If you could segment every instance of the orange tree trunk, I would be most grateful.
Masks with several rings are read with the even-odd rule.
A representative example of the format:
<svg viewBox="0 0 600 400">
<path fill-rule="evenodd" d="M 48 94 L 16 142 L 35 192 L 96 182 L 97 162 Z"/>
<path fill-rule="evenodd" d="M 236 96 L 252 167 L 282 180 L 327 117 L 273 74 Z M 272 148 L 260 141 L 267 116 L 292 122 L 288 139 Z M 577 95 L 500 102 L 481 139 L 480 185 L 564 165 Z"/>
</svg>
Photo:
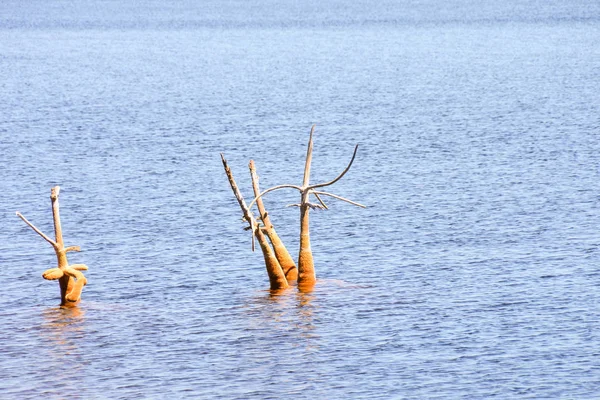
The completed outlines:
<svg viewBox="0 0 600 400">
<path fill-rule="evenodd" d="M 288 281 L 296 281 L 298 278 L 298 272 L 294 261 L 276 231 L 264 206 L 262 198 L 257 198 L 256 202 L 257 207 L 259 211 L 260 217 L 264 225 L 264 232 L 271 241 L 275 255 Z M 253 159 L 249 164 L 254 193 L 256 197 L 260 196 L 259 180 Z"/>
<path fill-rule="evenodd" d="M 309 229 L 309 205 L 305 203 L 301 205 L 301 217 L 300 240 L 300 249 L 298 263 L 298 288 L 301 290 L 310 290 L 316 284 L 316 279 L 313 256 L 311 249 Z"/>
<path fill-rule="evenodd" d="M 51 196 L 53 217 L 56 243 L 58 248 L 55 249 L 58 261 L 58 268 L 64 271 L 68 266 L 67 254 L 65 250 L 60 218 L 59 204 L 58 199 L 60 187 L 54 187 L 51 191 Z M 75 283 L 75 279 L 65 273 L 59 280 L 60 291 L 61 295 L 61 306 L 66 307 L 75 307 L 80 301 L 80 297 L 78 297 L 72 301 L 67 301 L 67 294 L 71 292 Z"/>
<path fill-rule="evenodd" d="M 267 239 L 264 235 L 259 225 L 247 205 L 236 183 L 232 173 L 222 153 L 221 155 L 222 162 L 231 187 L 243 213 L 245 219 L 254 229 L 253 234 L 259 242 L 265 261 L 266 269 L 269 277 L 271 290 L 285 289 L 289 286 L 284 273 Z"/>
<path fill-rule="evenodd" d="M 256 237 L 262 250 L 269 278 L 271 290 L 279 290 L 288 288 L 289 285 L 277 258 L 267 239 L 259 227 L 256 227 Z"/>
</svg>

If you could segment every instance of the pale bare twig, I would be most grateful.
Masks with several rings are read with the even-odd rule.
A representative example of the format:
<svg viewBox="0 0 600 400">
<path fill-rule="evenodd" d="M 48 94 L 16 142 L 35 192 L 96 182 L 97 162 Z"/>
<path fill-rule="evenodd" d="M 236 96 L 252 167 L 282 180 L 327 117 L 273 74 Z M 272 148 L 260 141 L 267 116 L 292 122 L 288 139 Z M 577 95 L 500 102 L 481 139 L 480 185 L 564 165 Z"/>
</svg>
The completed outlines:
<svg viewBox="0 0 600 400">
<path fill-rule="evenodd" d="M 358 145 L 356 145 L 354 151 L 353 155 L 348 165 L 340 175 L 331 181 L 325 183 L 317 184 L 313 185 L 308 188 L 313 189 L 321 187 L 329 186 L 335 183 L 341 179 L 348 171 L 352 165 L 358 150 Z"/>
<path fill-rule="evenodd" d="M 242 210 L 244 215 L 244 219 L 249 223 L 251 228 L 252 242 L 252 251 L 255 252 L 255 229 L 257 224 L 255 219 L 250 210 L 247 206 L 243 197 L 233 177 L 231 170 L 228 165 L 223 153 L 220 153 L 223 165 L 231 187 L 238 202 Z"/>
<path fill-rule="evenodd" d="M 309 204 L 307 194 L 314 194 L 317 199 L 321 204 L 322 207 L 318 207 L 316 208 L 329 209 L 319 196 L 320 194 L 330 196 L 360 207 L 367 208 L 364 205 L 327 192 L 314 191 L 314 189 L 332 185 L 341 179 L 350 169 L 355 159 L 358 149 L 358 145 L 355 146 L 353 154 L 350 161 L 344 170 L 333 180 L 323 183 L 311 185 L 309 184 L 312 159 L 313 145 L 313 135 L 315 128 L 314 124 L 311 129 L 306 157 L 303 181 L 303 185 L 301 186 L 287 184 L 275 186 L 265 190 L 255 197 L 248 207 L 250 208 L 265 195 L 273 191 L 285 188 L 292 188 L 301 192 L 301 205 L 292 204 L 287 206 L 300 206 L 303 204 Z M 314 205 L 310 208 L 315 208 Z"/>
<path fill-rule="evenodd" d="M 19 217 L 29 226 L 37 233 L 48 242 L 56 249 L 58 248 L 58 244 L 53 240 L 51 239 L 42 232 L 24 217 L 21 213 L 17 211 L 16 214 Z"/>
<path fill-rule="evenodd" d="M 366 206 L 361 204 L 342 197 L 331 193 L 319 191 L 313 191 L 312 194 L 317 194 L 329 196 L 340 200 L 344 201 L 362 208 L 366 208 Z"/>
<path fill-rule="evenodd" d="M 261 198 L 268 193 L 277 190 L 285 188 L 292 188 L 297 190 L 301 192 L 304 191 L 302 187 L 296 185 L 292 185 L 284 184 L 285 185 L 280 185 L 273 187 L 270 188 L 262 192 L 257 196 L 256 196 L 250 204 L 249 207 L 251 210 L 251 207 L 255 204 L 257 200 Z"/>
<path fill-rule="evenodd" d="M 317 199 L 321 204 L 323 208 L 327 210 L 328 208 L 328 207 L 320 197 L 318 194 L 313 191 L 313 192 L 310 193 L 314 194 Z"/>
</svg>

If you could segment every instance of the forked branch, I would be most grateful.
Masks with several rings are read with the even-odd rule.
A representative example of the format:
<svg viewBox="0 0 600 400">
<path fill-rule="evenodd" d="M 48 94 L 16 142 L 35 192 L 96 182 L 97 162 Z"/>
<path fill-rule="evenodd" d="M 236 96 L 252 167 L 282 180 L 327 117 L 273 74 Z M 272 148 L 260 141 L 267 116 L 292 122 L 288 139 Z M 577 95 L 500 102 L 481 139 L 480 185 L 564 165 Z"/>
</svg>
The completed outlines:
<svg viewBox="0 0 600 400">
<path fill-rule="evenodd" d="M 323 209 L 329 209 L 328 207 L 318 195 L 326 195 L 349 203 L 360 207 L 367 208 L 364 205 L 327 192 L 315 191 L 314 189 L 332 185 L 340 180 L 350 169 L 356 157 L 358 148 L 358 144 L 355 146 L 353 154 L 350 161 L 346 167 L 337 177 L 330 181 L 312 185 L 309 184 L 312 159 L 313 145 L 313 135 L 315 128 L 314 124 L 311 129 L 306 157 L 303 181 L 303 185 L 299 186 L 290 184 L 278 185 L 265 190 L 256 196 L 248 206 L 251 209 L 255 203 L 261 199 L 265 195 L 270 192 L 285 188 L 290 188 L 298 190 L 301 194 L 302 202 L 300 205 L 304 204 L 308 205 L 308 198 L 307 194 L 314 194 Z"/>
<path fill-rule="evenodd" d="M 78 271 L 87 270 L 87 266 L 82 264 L 68 265 L 67 252 L 76 251 L 80 251 L 80 246 L 73 246 L 65 247 L 61 228 L 58 197 L 60 192 L 60 187 L 56 186 L 51 189 L 51 195 L 52 209 L 55 232 L 55 241 L 48 237 L 24 217 L 19 211 L 15 214 L 20 218 L 30 227 L 45 240 L 50 243 L 53 247 L 57 257 L 57 267 L 46 270 L 42 275 L 43 278 L 49 280 L 58 280 L 61 294 L 61 306 L 66 307 L 74 307 L 79 302 L 83 286 L 87 285 L 87 280 L 83 274 Z"/>
<path fill-rule="evenodd" d="M 362 208 L 366 208 L 366 206 L 337 195 L 331 193 L 319 191 L 311 191 L 311 194 L 313 194 L 320 200 L 318 196 L 319 195 L 323 195 L 332 197 L 342 201 L 347 202 L 351 204 Z"/>
<path fill-rule="evenodd" d="M 236 183 L 232 173 L 222 153 L 221 157 L 223 165 L 231 187 L 238 202 L 244 214 L 244 218 L 250 225 L 252 233 L 252 248 L 254 252 L 254 237 L 256 236 L 264 256 L 265 264 L 269 277 L 271 290 L 286 289 L 289 285 L 283 270 L 273 250 L 270 246 L 267 239 L 263 233 L 259 224 L 246 204 L 244 199 Z"/>
</svg>

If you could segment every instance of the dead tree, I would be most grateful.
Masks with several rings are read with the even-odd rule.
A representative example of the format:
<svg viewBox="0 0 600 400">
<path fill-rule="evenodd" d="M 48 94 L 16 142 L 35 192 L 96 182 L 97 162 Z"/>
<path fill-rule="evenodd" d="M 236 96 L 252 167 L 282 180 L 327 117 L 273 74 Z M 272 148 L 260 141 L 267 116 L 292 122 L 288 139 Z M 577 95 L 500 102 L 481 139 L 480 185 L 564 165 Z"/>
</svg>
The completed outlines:
<svg viewBox="0 0 600 400">
<path fill-rule="evenodd" d="M 252 234 L 252 249 L 254 252 L 254 236 L 258 241 L 264 256 L 265 264 L 269 278 L 271 290 L 277 290 L 286 289 L 289 285 L 284 272 L 277 258 L 275 253 L 271 247 L 267 238 L 263 232 L 260 225 L 246 204 L 244 199 L 236 183 L 229 167 L 222 153 L 221 154 L 222 162 L 231 187 L 243 213 L 243 220 L 249 223 Z"/>
<path fill-rule="evenodd" d="M 248 207 L 250 208 L 262 198 L 266 194 L 273 191 L 286 188 L 290 188 L 298 190 L 301 195 L 300 203 L 292 205 L 300 207 L 300 248 L 298 262 L 298 288 L 301 290 L 311 290 L 316 281 L 316 276 L 314 266 L 314 261 L 310 244 L 309 223 L 309 213 L 310 209 L 326 209 L 328 208 L 322 200 L 320 196 L 329 196 L 349 203 L 357 206 L 365 208 L 365 206 L 337 195 L 319 190 L 318 189 L 332 185 L 341 179 L 349 170 L 356 156 L 358 145 L 356 145 L 351 159 L 347 167 L 333 180 L 323 183 L 310 185 L 310 172 L 312 160 L 313 144 L 313 136 L 315 125 L 311 129 L 306 157 L 303 182 L 301 186 L 286 184 L 272 187 L 258 194 Z M 314 204 L 310 202 L 310 195 L 314 195 L 319 204 Z"/>
<path fill-rule="evenodd" d="M 89 269 L 85 264 L 76 264 L 68 265 L 67 252 L 74 251 L 80 251 L 80 246 L 73 246 L 65 247 L 62 234 L 58 200 L 60 188 L 61 187 L 57 186 L 51 189 L 51 197 L 55 236 L 55 240 L 52 240 L 26 219 L 22 214 L 17 211 L 16 214 L 29 226 L 44 239 L 51 244 L 56 253 L 58 261 L 58 267 L 46 270 L 42 275 L 43 278 L 49 280 L 59 280 L 61 296 L 61 306 L 68 307 L 75 307 L 80 300 L 82 289 L 87 284 L 87 280 L 81 271 Z"/>
<path fill-rule="evenodd" d="M 278 235 L 263 204 L 262 198 L 259 198 L 256 202 L 260 217 L 264 226 L 264 231 L 271 243 L 276 256 L 284 272 L 288 282 L 295 281 L 298 279 L 298 271 L 294 261 L 290 254 Z M 249 164 L 254 193 L 255 196 L 259 196 L 260 192 L 259 185 L 259 178 L 256 172 L 254 161 L 252 159 Z"/>
</svg>

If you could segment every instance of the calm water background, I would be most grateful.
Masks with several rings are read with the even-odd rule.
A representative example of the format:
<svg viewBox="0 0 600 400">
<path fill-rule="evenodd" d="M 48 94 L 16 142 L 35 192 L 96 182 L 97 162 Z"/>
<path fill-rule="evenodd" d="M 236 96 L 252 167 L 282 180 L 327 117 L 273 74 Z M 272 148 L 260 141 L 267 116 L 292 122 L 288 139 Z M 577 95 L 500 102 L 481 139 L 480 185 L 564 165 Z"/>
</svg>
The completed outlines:
<svg viewBox="0 0 600 400">
<path fill-rule="evenodd" d="M 595 1 L 434 1 L 220 1 L 193 2 L 45 1 L 4 0 L 0 5 L 0 260 L 3 286 L 0 295 L 0 398 L 31 398 L 370 398 L 561 398 L 588 399 L 600 397 L 600 236 L 600 195 L 600 3 Z M 319 283 L 313 293 L 270 296 L 261 254 L 254 253 L 220 163 L 219 152 L 224 152 L 245 195 L 251 195 L 246 162 L 255 159 L 263 187 L 301 182 L 308 131 L 316 123 L 313 182 L 329 180 L 345 167 L 355 143 L 361 144 L 353 169 L 330 191 L 369 205 L 365 210 L 330 200 L 330 211 L 313 212 L 311 233 Z M 52 231 L 49 190 L 61 184 L 62 224 L 67 245 L 81 245 L 82 253 L 71 253 L 70 262 L 88 264 L 88 281 L 79 310 L 58 309 L 58 284 L 42 280 L 41 273 L 57 263 L 52 248 L 15 216 L 17 209 L 49 235 Z M 284 206 L 299 200 L 295 192 L 274 192 L 265 200 L 274 222 L 293 254 L 298 254 L 298 210 Z"/>
</svg>

